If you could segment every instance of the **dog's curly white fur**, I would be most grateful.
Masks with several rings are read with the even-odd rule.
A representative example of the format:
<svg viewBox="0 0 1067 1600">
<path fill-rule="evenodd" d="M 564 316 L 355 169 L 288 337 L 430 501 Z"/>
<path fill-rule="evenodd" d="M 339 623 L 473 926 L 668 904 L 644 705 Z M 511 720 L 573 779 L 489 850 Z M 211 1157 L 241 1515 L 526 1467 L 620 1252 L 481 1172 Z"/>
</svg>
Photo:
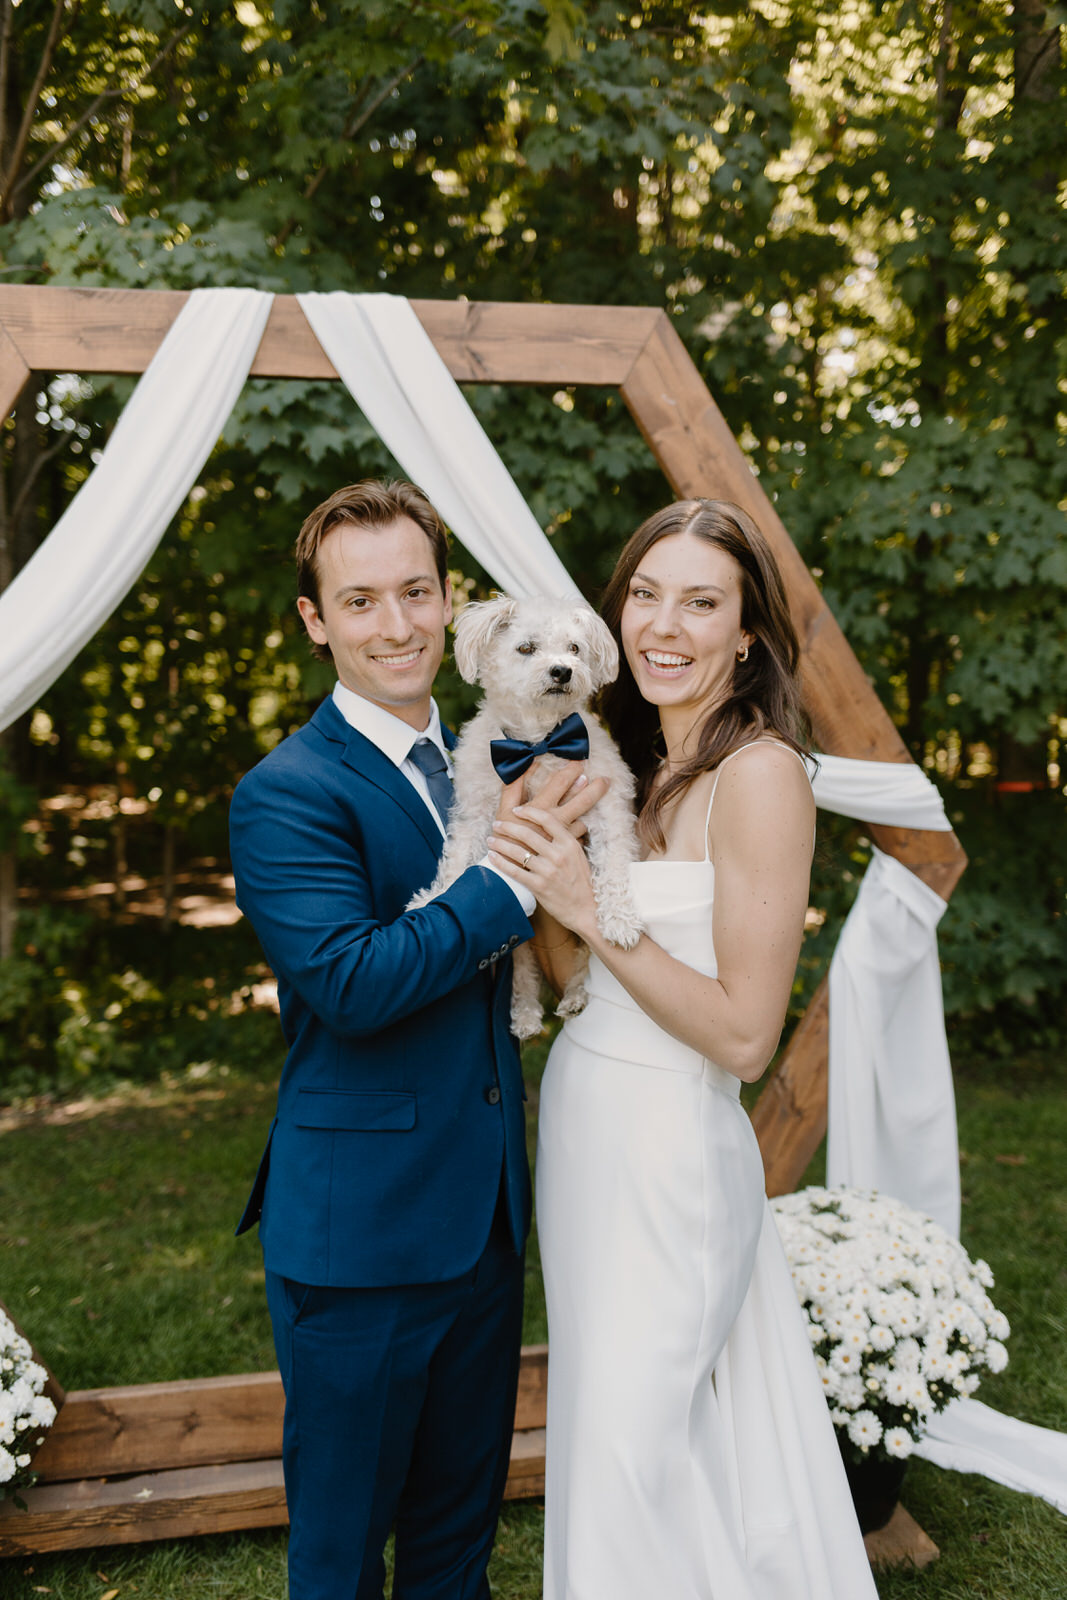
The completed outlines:
<svg viewBox="0 0 1067 1600">
<path fill-rule="evenodd" d="M 589 735 L 588 777 L 603 776 L 609 780 L 608 792 L 587 816 L 586 843 L 600 929 L 606 939 L 626 949 L 635 945 L 642 930 L 630 896 L 629 866 L 638 856 L 633 814 L 634 778 L 605 730 L 587 707 L 591 696 L 618 672 L 618 650 L 609 629 L 590 608 L 565 601 L 500 599 L 466 604 L 455 628 L 455 661 L 466 682 L 478 682 L 486 692 L 480 708 L 464 730 L 453 753 L 455 794 L 444 850 L 434 882 L 410 901 L 409 910 L 427 903 L 486 855 L 502 784 L 492 764 L 489 741 L 502 735 L 537 742 L 573 711 L 581 716 Z M 540 975 L 532 950 L 521 946 L 515 953 L 511 1021 L 518 1037 L 534 1036 L 541 1028 Z M 584 957 L 560 1000 L 558 1015 L 574 1015 L 585 1006 L 587 954 L 583 946 Z M 558 756 L 542 755 L 528 783 L 530 799 L 561 762 Z"/>
</svg>

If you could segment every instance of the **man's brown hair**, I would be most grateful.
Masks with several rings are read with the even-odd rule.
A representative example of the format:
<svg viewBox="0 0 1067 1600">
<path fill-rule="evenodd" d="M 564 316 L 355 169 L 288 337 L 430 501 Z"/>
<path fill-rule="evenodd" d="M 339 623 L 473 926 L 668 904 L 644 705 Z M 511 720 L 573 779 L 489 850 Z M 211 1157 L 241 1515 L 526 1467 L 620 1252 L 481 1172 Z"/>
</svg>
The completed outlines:
<svg viewBox="0 0 1067 1600">
<path fill-rule="evenodd" d="M 443 595 L 448 578 L 448 534 L 442 520 L 425 494 L 414 484 L 400 479 L 386 483 L 376 480 L 364 480 L 339 489 L 311 512 L 302 525 L 295 546 L 299 595 L 311 599 L 321 616 L 321 594 L 317 560 L 320 547 L 327 534 L 340 524 L 348 523 L 361 528 L 383 528 L 403 517 L 410 518 L 423 530 L 431 544 L 435 568 Z M 320 660 L 331 660 L 329 646 L 312 643 L 313 654 Z"/>
</svg>

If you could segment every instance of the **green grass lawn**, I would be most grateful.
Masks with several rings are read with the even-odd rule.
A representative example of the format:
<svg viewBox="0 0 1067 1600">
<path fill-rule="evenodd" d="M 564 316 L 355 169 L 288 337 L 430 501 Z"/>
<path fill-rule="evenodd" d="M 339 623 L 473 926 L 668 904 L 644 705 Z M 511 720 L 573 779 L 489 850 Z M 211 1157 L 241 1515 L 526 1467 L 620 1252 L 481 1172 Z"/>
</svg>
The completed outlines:
<svg viewBox="0 0 1067 1600">
<path fill-rule="evenodd" d="M 244 1072 L 208 1067 L 163 1083 L 22 1117 L 0 1113 L 0 1295 L 66 1387 L 75 1388 L 258 1370 L 274 1364 L 255 1238 L 234 1241 L 231 1233 L 255 1168 L 271 1113 L 274 1085 Z M 1040 1058 L 1018 1064 L 958 1063 L 958 1091 L 964 1191 L 964 1244 L 990 1261 L 998 1282 L 993 1296 L 1013 1324 L 1009 1367 L 980 1391 L 987 1403 L 1026 1419 L 1067 1430 L 1067 1184 L 1067 1061 Z M 932 1568 L 878 1574 L 881 1600 L 1067 1600 L 1067 1521 L 1046 1505 L 987 1482 L 912 1462 L 903 1500 L 943 1552 Z M 0 1561 L 0 1600 L 42 1593 L 64 1600 L 100 1600 L 110 1590 L 154 1600 L 249 1600 L 284 1596 L 285 1533 L 280 1531 Z M 498 1600 L 531 1600 L 540 1595 L 541 1507 L 533 1504 L 506 1507 L 490 1576 Z M 527 1343 L 547 1337 L 535 1242 L 528 1265 Z M 540 1061 L 534 1057 L 529 1076 L 537 1083 Z"/>
</svg>

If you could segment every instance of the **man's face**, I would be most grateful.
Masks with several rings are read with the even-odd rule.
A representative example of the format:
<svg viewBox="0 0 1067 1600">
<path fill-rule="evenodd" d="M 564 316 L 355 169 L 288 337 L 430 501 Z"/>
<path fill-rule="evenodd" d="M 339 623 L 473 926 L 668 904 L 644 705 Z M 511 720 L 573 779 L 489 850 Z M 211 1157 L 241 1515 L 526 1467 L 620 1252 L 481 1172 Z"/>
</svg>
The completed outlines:
<svg viewBox="0 0 1067 1600">
<path fill-rule="evenodd" d="M 429 538 L 413 519 L 403 516 L 386 526 L 368 529 L 342 522 L 325 535 L 317 555 L 321 606 L 302 596 L 297 603 L 308 633 L 316 643 L 329 645 L 341 684 L 421 731 L 429 721 L 432 686 L 445 648 L 445 628 L 453 613 L 450 586 L 441 591 Z"/>
</svg>

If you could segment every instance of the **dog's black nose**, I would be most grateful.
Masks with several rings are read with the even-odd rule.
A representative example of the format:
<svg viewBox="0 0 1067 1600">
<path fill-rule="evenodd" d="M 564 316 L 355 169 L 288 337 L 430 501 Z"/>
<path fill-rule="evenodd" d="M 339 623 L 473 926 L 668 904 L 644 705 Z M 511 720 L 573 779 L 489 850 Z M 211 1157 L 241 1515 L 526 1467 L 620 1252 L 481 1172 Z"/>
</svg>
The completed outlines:
<svg viewBox="0 0 1067 1600">
<path fill-rule="evenodd" d="M 549 676 L 554 682 L 562 685 L 568 683 L 572 676 L 572 670 L 569 666 L 559 665 L 554 665 L 549 670 Z"/>
</svg>

